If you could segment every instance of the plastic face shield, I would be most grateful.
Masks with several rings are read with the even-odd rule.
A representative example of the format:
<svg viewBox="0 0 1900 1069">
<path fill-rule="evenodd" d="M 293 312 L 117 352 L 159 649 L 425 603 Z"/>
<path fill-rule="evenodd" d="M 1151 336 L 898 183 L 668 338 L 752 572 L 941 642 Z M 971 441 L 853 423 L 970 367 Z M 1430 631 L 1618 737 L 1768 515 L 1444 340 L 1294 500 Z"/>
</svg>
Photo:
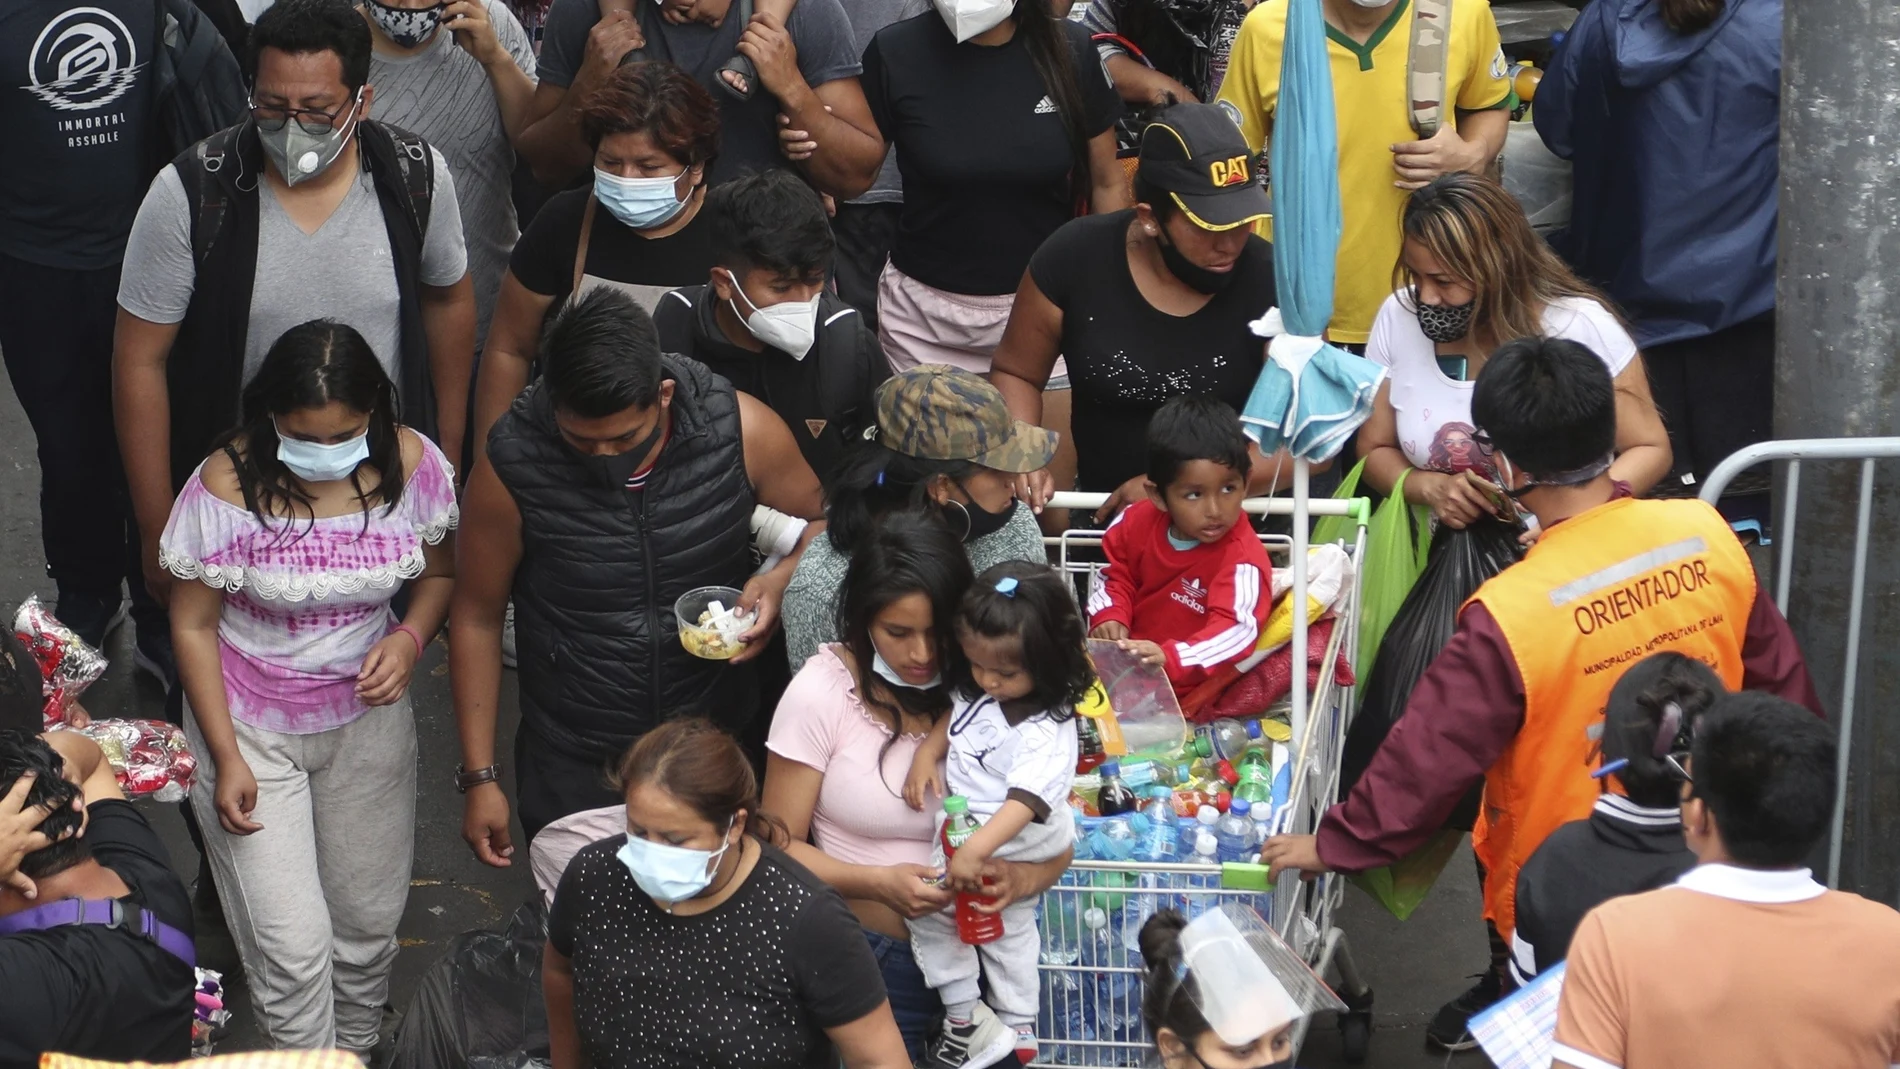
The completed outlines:
<svg viewBox="0 0 1900 1069">
<path fill-rule="evenodd" d="M 1180 941 L 1185 972 L 1194 982 L 1189 989 L 1196 1007 L 1222 1042 L 1234 1047 L 1243 1047 L 1312 1013 L 1347 1008 L 1325 984 L 1255 911 L 1235 903 L 1227 903 L 1196 918 L 1182 930 Z"/>
</svg>

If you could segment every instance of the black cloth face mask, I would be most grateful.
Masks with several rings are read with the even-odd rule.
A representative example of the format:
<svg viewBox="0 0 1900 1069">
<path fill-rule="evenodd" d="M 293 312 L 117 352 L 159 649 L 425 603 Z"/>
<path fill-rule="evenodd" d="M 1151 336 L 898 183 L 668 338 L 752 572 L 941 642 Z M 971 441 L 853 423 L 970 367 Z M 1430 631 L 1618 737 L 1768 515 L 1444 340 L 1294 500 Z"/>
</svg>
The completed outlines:
<svg viewBox="0 0 1900 1069">
<path fill-rule="evenodd" d="M 1216 272 L 1193 264 L 1175 247 L 1165 234 L 1165 226 L 1158 227 L 1157 240 L 1165 266 L 1179 280 L 1198 292 L 1211 295 L 1222 292 L 1230 286 L 1237 271 Z"/>
<path fill-rule="evenodd" d="M 636 444 L 625 452 L 609 455 L 580 455 L 581 462 L 604 485 L 617 489 L 625 489 L 628 481 L 639 469 L 641 463 L 664 432 L 667 422 L 663 413 L 648 434 Z"/>
<path fill-rule="evenodd" d="M 990 512 L 977 503 L 966 487 L 958 482 L 957 487 L 970 499 L 968 504 L 950 499 L 941 506 L 954 531 L 961 526 L 960 539 L 967 544 L 999 531 L 1009 523 L 1020 503 L 1013 498 L 1001 511 Z"/>
</svg>

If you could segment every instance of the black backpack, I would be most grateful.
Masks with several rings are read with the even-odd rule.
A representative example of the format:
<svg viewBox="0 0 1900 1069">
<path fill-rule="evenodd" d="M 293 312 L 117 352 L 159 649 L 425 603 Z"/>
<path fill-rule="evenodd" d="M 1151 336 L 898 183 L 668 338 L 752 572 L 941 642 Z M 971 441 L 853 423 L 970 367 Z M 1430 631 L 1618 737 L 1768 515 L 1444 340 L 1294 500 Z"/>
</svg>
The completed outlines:
<svg viewBox="0 0 1900 1069">
<path fill-rule="evenodd" d="M 248 111 L 248 91 L 241 68 L 217 25 L 190 0 L 157 0 L 157 44 L 153 51 L 154 113 L 161 139 L 158 157 L 168 161 L 198 142 L 241 121 Z"/>
<path fill-rule="evenodd" d="M 195 267 L 203 271 L 210 249 L 225 232 L 225 223 L 231 203 L 231 192 L 218 177 L 228 164 L 238 174 L 247 166 L 239 155 L 239 143 L 252 127 L 246 122 L 217 131 L 192 147 L 189 156 L 182 154 L 175 162 L 193 210 L 192 239 Z M 403 196 L 399 199 L 418 248 L 426 237 L 432 205 L 434 173 L 426 143 L 419 136 L 387 123 L 365 121 L 360 128 L 361 148 L 379 162 L 393 162 Z"/>
</svg>

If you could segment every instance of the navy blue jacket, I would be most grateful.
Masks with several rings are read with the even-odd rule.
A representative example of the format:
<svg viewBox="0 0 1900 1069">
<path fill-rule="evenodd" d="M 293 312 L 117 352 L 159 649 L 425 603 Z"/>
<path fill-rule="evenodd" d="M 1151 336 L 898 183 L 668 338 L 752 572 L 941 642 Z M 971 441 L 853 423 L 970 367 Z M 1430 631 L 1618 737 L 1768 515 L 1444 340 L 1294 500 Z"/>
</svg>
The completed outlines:
<svg viewBox="0 0 1900 1069">
<path fill-rule="evenodd" d="M 1558 48 L 1534 98 L 1534 124 L 1550 150 L 1574 164 L 1575 200 L 1570 228 L 1553 236 L 1551 242 L 1582 276 L 1606 289 L 1634 324 L 1640 347 L 1704 336 L 1773 311 L 1775 291 L 1779 95 L 1783 0 L 1730 0 L 1713 25 L 1692 35 L 1679 35 L 1660 18 L 1657 0 L 1594 0 Z"/>
</svg>

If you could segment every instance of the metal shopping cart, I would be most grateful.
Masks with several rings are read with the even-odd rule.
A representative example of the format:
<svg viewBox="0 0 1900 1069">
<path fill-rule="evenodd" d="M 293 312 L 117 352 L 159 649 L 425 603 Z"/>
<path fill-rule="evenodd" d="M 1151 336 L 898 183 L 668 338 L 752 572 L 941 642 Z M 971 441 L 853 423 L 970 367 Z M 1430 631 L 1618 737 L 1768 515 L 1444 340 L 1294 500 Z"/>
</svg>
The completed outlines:
<svg viewBox="0 0 1900 1069">
<path fill-rule="evenodd" d="M 1346 1059 L 1356 1062 L 1364 1058 L 1369 1038 L 1372 994 L 1356 968 L 1344 936 L 1333 920 L 1346 883 L 1331 873 L 1309 883 L 1287 879 L 1269 891 L 1258 885 L 1258 872 L 1236 867 L 1078 860 L 1041 902 L 1042 976 L 1036 1067 L 1137 1066 L 1153 1048 L 1141 1018 L 1142 972 L 1138 933 L 1148 917 L 1161 908 L 1175 908 L 1193 916 L 1226 901 L 1241 901 L 1258 911 L 1318 974 L 1336 976 L 1335 989 L 1349 1009 L 1339 1019 Z M 1312 695 L 1305 695 L 1305 674 L 1296 669 L 1290 722 L 1293 771 L 1287 806 L 1276 815 L 1273 832 L 1311 833 L 1337 791 L 1340 753 L 1354 704 L 1354 689 L 1334 686 L 1331 671 L 1323 671 Z M 1355 536 L 1346 550 L 1352 566 L 1336 607 L 1339 619 L 1320 664 L 1331 666 L 1341 650 L 1356 650 L 1360 565 L 1363 560 L 1368 509 L 1366 501 L 1292 501 L 1269 498 L 1248 500 L 1245 510 L 1256 515 L 1294 515 L 1298 536 L 1261 536 L 1274 564 L 1295 569 L 1294 596 L 1306 596 L 1305 516 L 1343 515 L 1355 519 Z M 1100 531 L 1071 530 L 1048 540 L 1064 573 L 1087 579 L 1100 569 Z M 1051 508 L 1090 509 L 1100 507 L 1106 495 L 1056 494 Z M 1306 621 L 1296 612 L 1294 665 L 1304 664 Z M 1295 1033 L 1296 1048 L 1303 1042 L 1308 1021 L 1302 1021 Z"/>
</svg>

